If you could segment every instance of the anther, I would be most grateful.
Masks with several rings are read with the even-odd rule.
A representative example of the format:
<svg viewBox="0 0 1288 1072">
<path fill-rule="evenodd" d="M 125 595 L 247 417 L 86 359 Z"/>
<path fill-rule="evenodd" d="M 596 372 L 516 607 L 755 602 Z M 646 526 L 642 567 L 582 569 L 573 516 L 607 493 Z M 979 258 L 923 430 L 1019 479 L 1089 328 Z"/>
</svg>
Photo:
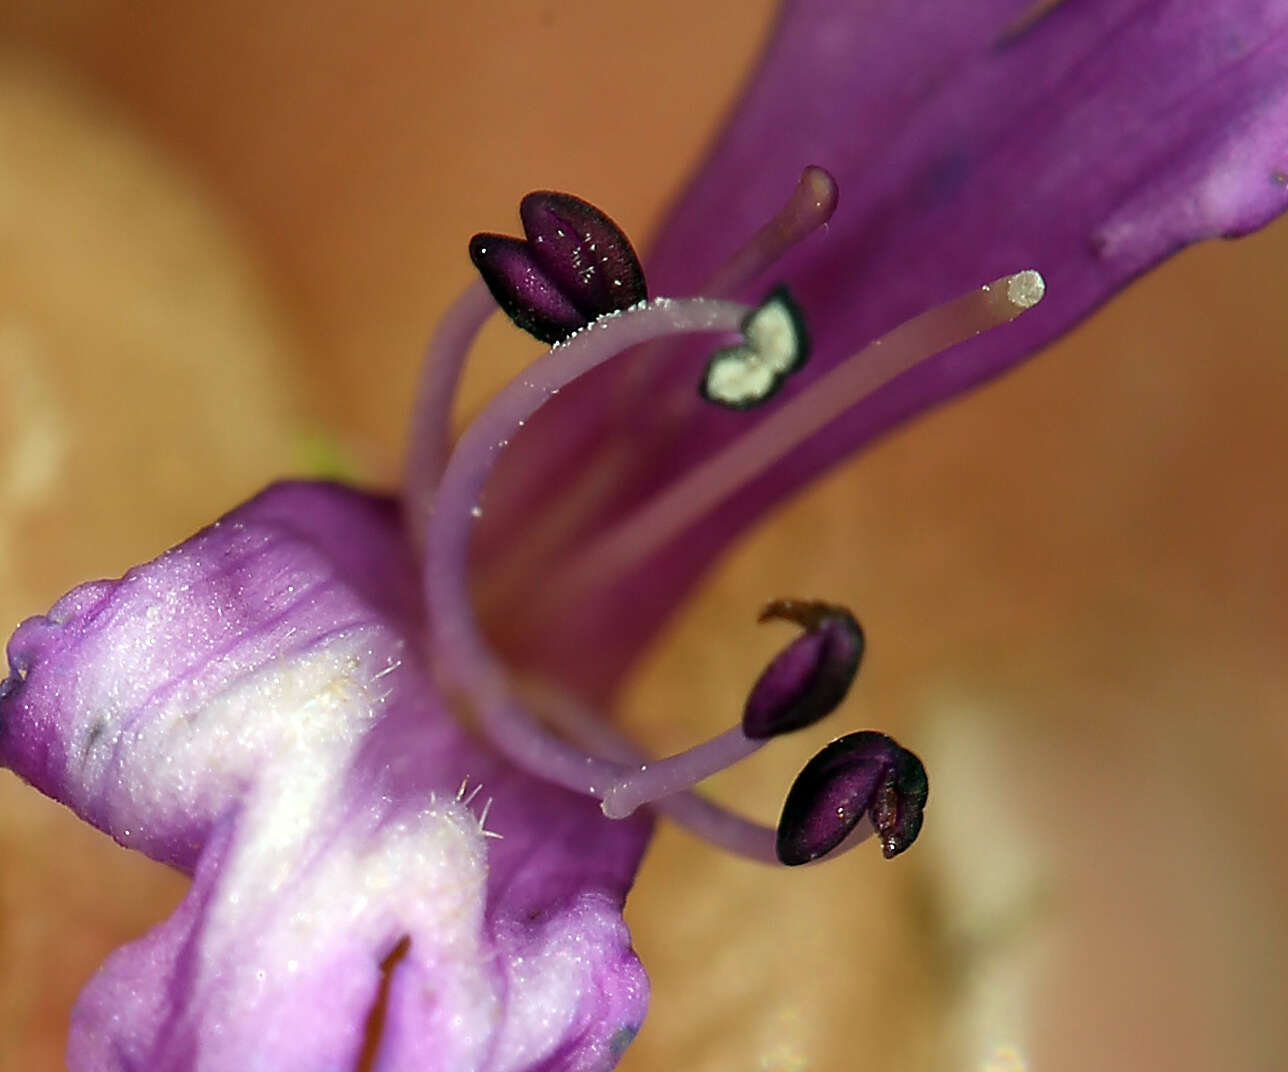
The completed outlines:
<svg viewBox="0 0 1288 1072">
<path fill-rule="evenodd" d="M 749 695 L 740 724 L 684 752 L 637 766 L 602 793 L 602 809 L 609 818 L 624 818 L 642 805 L 675 795 L 750 756 L 773 737 L 812 725 L 832 711 L 843 699 L 857 671 L 864 644 L 861 628 L 847 609 L 820 602 L 778 600 L 767 604 L 758 620 L 785 619 L 801 626 L 807 631 L 775 657 L 758 678 Z"/>
<path fill-rule="evenodd" d="M 860 731 L 832 741 L 805 766 L 788 793 L 778 825 L 776 849 L 779 861 L 790 866 L 804 864 L 825 856 L 843 843 L 866 816 L 880 839 L 884 856 L 889 859 L 909 848 L 921 829 L 929 782 L 920 759 L 886 735 L 873 731 Z"/>
<path fill-rule="evenodd" d="M 771 293 L 742 323 L 744 342 L 718 350 L 709 360 L 699 391 L 707 401 L 732 409 L 747 409 L 763 403 L 775 394 L 786 378 L 802 366 L 808 357 L 808 341 L 801 312 L 784 286 Z"/>
<path fill-rule="evenodd" d="M 747 738 L 764 739 L 811 726 L 841 704 L 857 672 L 864 649 L 864 635 L 858 622 L 847 609 L 820 602 L 777 600 L 766 605 L 759 618 L 761 622 L 777 619 L 798 623 L 806 632 L 786 647 L 764 670 L 750 692 L 743 713 L 742 728 Z"/>
<path fill-rule="evenodd" d="M 627 236 L 607 215 L 589 203 L 568 194 L 545 191 L 527 194 L 519 208 L 525 239 L 487 233 L 475 235 L 469 243 L 470 257 L 503 311 L 518 326 L 548 344 L 561 342 L 600 316 L 634 306 L 648 298 L 643 270 Z"/>
</svg>

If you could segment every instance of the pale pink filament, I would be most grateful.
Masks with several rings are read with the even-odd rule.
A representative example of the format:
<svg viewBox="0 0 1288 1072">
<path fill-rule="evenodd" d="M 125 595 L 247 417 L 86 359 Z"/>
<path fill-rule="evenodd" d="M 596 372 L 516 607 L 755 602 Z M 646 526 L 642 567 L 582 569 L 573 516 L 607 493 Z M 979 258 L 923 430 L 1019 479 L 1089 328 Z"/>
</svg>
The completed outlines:
<svg viewBox="0 0 1288 1072">
<path fill-rule="evenodd" d="M 664 299 L 602 318 L 547 353 L 504 388 L 463 434 L 446 467 L 430 508 L 425 537 L 426 557 L 425 584 L 436 670 L 471 701 L 481 727 L 499 750 L 520 767 L 569 788 L 604 799 L 621 780 L 639 775 L 620 763 L 589 756 L 544 731 L 514 694 L 505 668 L 480 633 L 468 592 L 468 557 L 471 522 L 486 506 L 480 501 L 486 480 L 510 436 L 562 387 L 624 350 L 648 340 L 682 333 L 735 331 L 749 310 L 735 303 L 700 300 L 674 301 Z M 693 779 L 718 759 L 719 746 L 686 754 L 652 764 L 646 779 L 659 778 L 668 792 L 676 777 Z"/>
<path fill-rule="evenodd" d="M 639 567 L 647 558 L 857 404 L 862 399 L 927 358 L 988 329 L 1012 321 L 1041 297 L 1041 282 L 1036 273 L 1026 272 L 1004 277 L 908 320 L 825 374 L 712 457 L 694 467 L 603 534 L 590 548 L 579 548 L 574 559 L 562 568 L 553 584 L 570 602 L 607 580 Z"/>
</svg>

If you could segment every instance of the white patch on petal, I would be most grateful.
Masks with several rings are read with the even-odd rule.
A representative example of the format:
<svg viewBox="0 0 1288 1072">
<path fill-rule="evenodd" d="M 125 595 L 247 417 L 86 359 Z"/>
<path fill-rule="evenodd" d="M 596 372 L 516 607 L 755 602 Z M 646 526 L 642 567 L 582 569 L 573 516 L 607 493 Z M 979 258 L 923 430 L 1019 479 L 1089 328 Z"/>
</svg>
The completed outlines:
<svg viewBox="0 0 1288 1072">
<path fill-rule="evenodd" d="M 132 828 L 138 815 L 163 825 L 169 816 L 213 816 L 248 783 L 274 781 L 279 771 L 292 770 L 294 811 L 282 811 L 276 821 L 286 827 L 303 820 L 314 805 L 301 787 L 319 784 L 342 769 L 385 704 L 388 686 L 385 677 L 397 660 L 373 648 L 373 642 L 389 648 L 388 637 L 369 627 L 356 627 L 302 648 L 249 673 L 229 674 L 226 666 L 220 672 L 232 683 L 193 704 L 191 692 L 203 692 L 200 681 L 178 685 L 169 695 L 153 697 L 142 714 L 129 706 L 113 708 L 109 692 L 99 707 L 97 730 L 82 752 L 69 751 L 68 763 L 83 765 L 67 782 L 91 787 L 110 786 L 104 796 L 110 807 L 110 823 L 119 833 Z"/>
<path fill-rule="evenodd" d="M 379 980 L 379 958 L 405 936 L 410 937 L 409 957 L 432 966 L 434 987 L 415 996 L 424 1037 L 453 1050 L 450 1067 L 473 1067 L 501 1019 L 501 1010 L 483 925 L 486 896 L 486 853 L 475 816 L 455 802 L 428 802 L 420 811 L 381 822 L 379 816 L 345 814 L 339 782 L 318 767 L 285 765 L 261 782 L 242 814 L 237 837 L 200 931 L 192 993 L 203 1019 L 203 1057 L 213 1068 L 253 1051 L 271 1062 L 296 1060 L 302 1043 L 290 1026 L 309 1022 L 320 1035 L 303 1046 L 338 1055 L 358 1039 Z"/>
<path fill-rule="evenodd" d="M 244 783 L 236 814 L 236 833 L 196 932 L 188 1007 L 201 1011 L 203 1060 L 212 1068 L 229 1067 L 253 1051 L 267 1070 L 311 1050 L 341 1055 L 359 1039 L 379 980 L 379 959 L 406 935 L 411 940 L 408 959 L 433 966 L 434 988 L 415 997 L 426 1037 L 461 1049 L 451 1055 L 451 1067 L 469 1067 L 496 1029 L 502 1015 L 484 923 L 487 872 L 486 841 L 477 816 L 461 802 L 429 797 L 418 810 L 388 813 L 378 796 L 360 803 L 347 783 L 354 754 L 384 704 L 383 679 L 396 660 L 368 648 L 369 630 L 355 628 L 250 675 L 194 711 L 172 703 L 153 710 L 126 752 L 130 805 L 146 814 L 167 806 L 191 808 L 228 799 L 228 782 Z M 297 1036 L 301 1022 L 316 1036 L 304 1042 Z"/>
</svg>

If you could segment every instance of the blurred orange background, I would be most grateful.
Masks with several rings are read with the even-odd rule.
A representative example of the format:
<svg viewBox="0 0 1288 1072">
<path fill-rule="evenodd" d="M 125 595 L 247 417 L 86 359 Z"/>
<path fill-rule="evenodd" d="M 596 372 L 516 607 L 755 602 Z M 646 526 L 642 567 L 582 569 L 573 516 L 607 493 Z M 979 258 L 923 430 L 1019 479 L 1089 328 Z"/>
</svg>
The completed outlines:
<svg viewBox="0 0 1288 1072">
<path fill-rule="evenodd" d="M 933 787 L 923 842 L 893 865 L 868 851 L 807 873 L 774 872 L 725 858 L 664 825 L 644 864 L 627 915 L 655 988 L 651 1015 L 621 1067 L 796 1072 L 806 1069 L 1281 1069 L 1288 1046 L 1288 868 L 1279 831 L 1286 814 L 1288 584 L 1286 224 L 1249 240 L 1194 249 L 1135 286 L 1072 335 L 1008 378 L 893 435 L 779 511 L 725 560 L 641 667 L 625 713 L 634 734 L 666 751 L 726 724 L 777 638 L 754 631 L 753 612 L 768 595 L 820 595 L 855 606 L 872 642 L 864 676 L 842 718 L 891 730 L 926 759 Z M 6 629 L 78 582 L 148 559 L 279 475 L 327 470 L 389 483 L 395 474 L 419 352 L 438 316 L 471 275 L 464 244 L 473 230 L 512 228 L 518 198 L 530 188 L 565 188 L 601 204 L 642 243 L 732 99 L 769 25 L 768 0 L 656 1 L 644 9 L 593 2 L 342 5 L 0 0 L 0 624 Z M 162 917 L 183 893 L 181 879 L 120 849 L 7 775 L 0 778 L 0 1068 L 58 1069 L 70 1002 L 106 953 Z M 828 735 L 782 744 L 715 783 L 721 797 L 771 821 L 794 770 Z M 467 375 L 466 412 L 538 350 L 504 325 L 489 327 Z"/>
</svg>

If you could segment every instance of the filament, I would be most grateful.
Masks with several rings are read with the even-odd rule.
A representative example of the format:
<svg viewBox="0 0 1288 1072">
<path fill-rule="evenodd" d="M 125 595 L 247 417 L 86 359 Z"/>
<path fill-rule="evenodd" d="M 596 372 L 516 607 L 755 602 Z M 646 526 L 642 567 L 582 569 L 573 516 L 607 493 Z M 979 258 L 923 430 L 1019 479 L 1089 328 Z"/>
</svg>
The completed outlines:
<svg viewBox="0 0 1288 1072">
<path fill-rule="evenodd" d="M 497 311 L 496 303 L 484 282 L 476 279 L 451 305 L 439 323 L 428 345 L 416 393 L 403 479 L 408 518 L 416 544 L 423 543 L 430 504 L 450 452 L 452 436 L 451 412 L 453 401 L 468 351 L 488 318 Z"/>
<path fill-rule="evenodd" d="M 662 299 L 601 318 L 540 358 L 501 391 L 461 436 L 441 476 L 425 528 L 426 567 L 425 590 L 437 673 L 459 688 L 473 705 L 480 727 L 501 753 L 519 767 L 568 788 L 602 798 L 622 776 L 622 765 L 584 754 L 548 733 L 530 716 L 511 689 L 505 667 L 481 635 L 470 600 L 467 580 L 471 522 L 483 509 L 480 499 L 486 480 L 513 433 L 564 386 L 633 345 L 677 334 L 736 331 L 749 309 L 736 303 L 697 299 L 677 301 Z"/>
<path fill-rule="evenodd" d="M 694 467 L 598 538 L 590 547 L 577 550 L 576 560 L 562 569 L 558 589 L 573 603 L 584 592 L 635 567 L 869 395 L 929 357 L 989 329 L 1011 321 L 1039 301 L 1045 288 L 1038 272 L 1026 271 L 1003 277 L 905 322 L 829 371 L 718 453 Z"/>
<path fill-rule="evenodd" d="M 687 790 L 648 801 L 649 807 L 700 838 L 729 852 L 765 864 L 782 867 L 776 851 L 777 830 L 741 816 L 691 791 Z M 524 690 L 548 721 L 563 733 L 589 751 L 625 766 L 638 766 L 645 762 L 631 741 L 613 726 L 560 690 L 532 681 L 525 681 Z M 824 859 L 834 859 L 863 842 L 876 831 L 866 816 L 844 841 Z"/>
<path fill-rule="evenodd" d="M 700 289 L 701 294 L 712 297 L 733 297 L 771 267 L 798 243 L 827 224 L 834 213 L 838 202 L 838 187 L 834 178 L 823 168 L 811 165 L 805 168 L 786 204 L 745 243 Z"/>
</svg>

